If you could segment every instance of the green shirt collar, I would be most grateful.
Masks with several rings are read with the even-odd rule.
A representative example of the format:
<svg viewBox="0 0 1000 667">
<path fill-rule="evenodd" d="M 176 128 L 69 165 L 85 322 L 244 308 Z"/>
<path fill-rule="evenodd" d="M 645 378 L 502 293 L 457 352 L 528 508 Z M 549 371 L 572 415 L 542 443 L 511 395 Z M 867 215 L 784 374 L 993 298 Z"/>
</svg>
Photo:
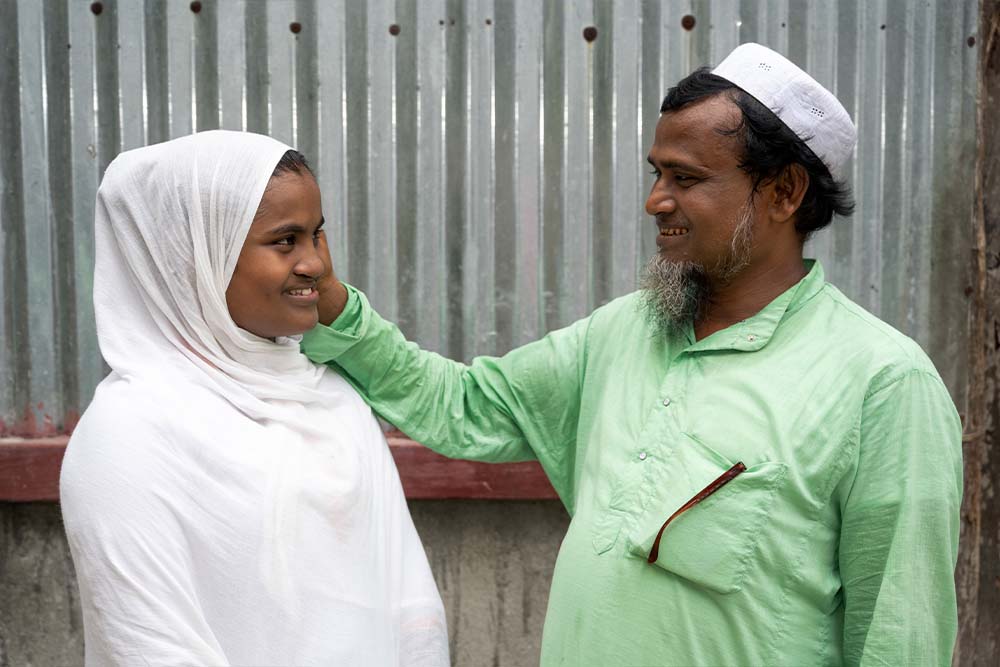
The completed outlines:
<svg viewBox="0 0 1000 667">
<path fill-rule="evenodd" d="M 694 343 L 693 327 L 689 326 L 687 334 L 688 344 L 683 351 L 690 353 L 721 350 L 729 350 L 750 352 L 759 350 L 766 346 L 785 317 L 797 310 L 819 292 L 825 286 L 825 275 L 819 260 L 807 259 L 803 261 L 808 272 L 801 280 L 776 298 L 755 315 Z"/>
</svg>

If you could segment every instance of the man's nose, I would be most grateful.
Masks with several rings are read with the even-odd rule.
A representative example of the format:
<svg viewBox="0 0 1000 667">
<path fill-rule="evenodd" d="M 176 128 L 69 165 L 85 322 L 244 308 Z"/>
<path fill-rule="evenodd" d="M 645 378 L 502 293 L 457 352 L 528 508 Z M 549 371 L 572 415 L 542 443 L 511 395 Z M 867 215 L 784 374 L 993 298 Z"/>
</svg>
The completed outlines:
<svg viewBox="0 0 1000 667">
<path fill-rule="evenodd" d="M 662 184 L 662 178 L 660 181 L 654 184 L 646 201 L 645 208 L 648 215 L 653 216 L 673 213 L 676 209 L 676 201 L 671 192 Z"/>
</svg>

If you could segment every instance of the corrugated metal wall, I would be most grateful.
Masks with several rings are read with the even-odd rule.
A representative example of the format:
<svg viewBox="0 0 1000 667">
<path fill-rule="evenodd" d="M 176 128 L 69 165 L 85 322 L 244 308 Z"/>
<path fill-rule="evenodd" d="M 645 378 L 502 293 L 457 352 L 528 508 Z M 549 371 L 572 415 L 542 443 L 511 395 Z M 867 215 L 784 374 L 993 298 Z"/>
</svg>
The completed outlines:
<svg viewBox="0 0 1000 667">
<path fill-rule="evenodd" d="M 916 338 L 930 351 L 960 403 L 965 379 L 966 300 L 975 131 L 976 2 L 845 1 L 444 0 L 103 0 L 5 0 L 0 3 L 0 293 L 0 435 L 52 433 L 71 427 L 104 372 L 94 333 L 91 299 L 94 195 L 103 170 L 118 151 L 218 126 L 268 133 L 297 146 L 313 160 L 320 182 L 338 274 L 367 291 L 376 307 L 424 345 L 456 358 L 504 351 L 588 313 L 593 307 L 634 288 L 637 270 L 654 249 L 654 230 L 642 207 L 649 185 L 644 159 L 666 88 L 698 65 L 716 63 L 737 43 L 757 40 L 789 55 L 837 93 L 859 124 L 860 141 L 852 172 L 858 212 L 811 241 L 811 253 L 823 259 L 829 277 L 853 298 Z"/>
</svg>

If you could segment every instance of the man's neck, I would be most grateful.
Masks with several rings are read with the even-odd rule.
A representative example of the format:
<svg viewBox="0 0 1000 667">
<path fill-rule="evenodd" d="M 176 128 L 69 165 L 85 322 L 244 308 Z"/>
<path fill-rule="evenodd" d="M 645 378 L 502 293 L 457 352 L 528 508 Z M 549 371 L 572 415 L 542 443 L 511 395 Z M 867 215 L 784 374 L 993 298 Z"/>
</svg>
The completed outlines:
<svg viewBox="0 0 1000 667">
<path fill-rule="evenodd" d="M 754 316 L 780 295 L 797 283 L 808 273 L 800 255 L 786 262 L 759 269 L 749 267 L 725 285 L 712 287 L 710 299 L 704 313 L 696 322 L 694 328 L 696 340 L 701 340 L 714 333 Z"/>
</svg>

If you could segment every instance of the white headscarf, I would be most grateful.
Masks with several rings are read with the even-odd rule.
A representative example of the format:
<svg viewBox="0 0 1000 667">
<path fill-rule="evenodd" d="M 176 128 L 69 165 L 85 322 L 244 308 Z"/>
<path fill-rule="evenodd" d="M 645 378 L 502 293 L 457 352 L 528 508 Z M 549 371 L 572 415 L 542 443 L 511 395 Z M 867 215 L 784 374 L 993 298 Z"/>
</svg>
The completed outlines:
<svg viewBox="0 0 1000 667">
<path fill-rule="evenodd" d="M 111 369 L 70 440 L 61 475 L 63 514 L 80 586 L 88 664 L 448 665 L 444 610 L 405 502 L 394 463 L 372 412 L 341 377 L 305 359 L 295 338 L 262 339 L 235 326 L 224 295 L 272 170 L 288 147 L 266 136 L 214 130 L 121 154 L 108 168 L 97 196 L 95 303 L 100 349 Z"/>
</svg>

